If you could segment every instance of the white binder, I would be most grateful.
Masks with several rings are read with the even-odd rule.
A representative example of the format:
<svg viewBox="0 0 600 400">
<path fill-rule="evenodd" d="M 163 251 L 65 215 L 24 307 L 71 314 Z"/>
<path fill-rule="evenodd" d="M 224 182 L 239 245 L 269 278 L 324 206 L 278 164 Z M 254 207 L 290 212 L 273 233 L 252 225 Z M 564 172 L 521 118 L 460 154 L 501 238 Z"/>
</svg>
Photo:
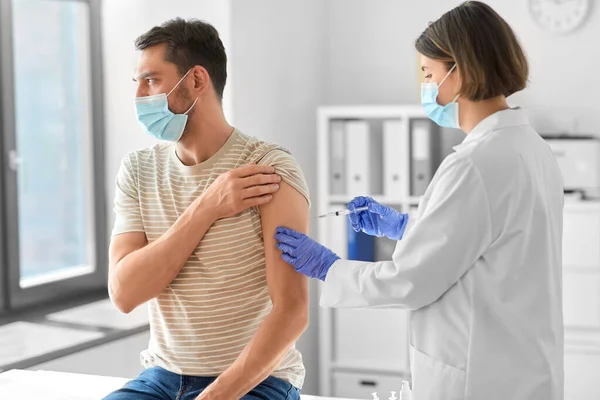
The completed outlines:
<svg viewBox="0 0 600 400">
<path fill-rule="evenodd" d="M 433 176 L 433 162 L 432 158 L 433 152 L 432 141 L 433 129 L 432 122 L 428 119 L 415 119 L 411 121 L 410 135 L 411 137 L 411 168 L 410 196 L 423 196 Z"/>
<path fill-rule="evenodd" d="M 368 121 L 360 120 L 353 120 L 345 122 L 346 140 L 346 166 L 347 188 L 347 195 L 351 198 L 357 196 L 370 194 L 369 167 L 372 163 L 369 139 L 369 125 Z"/>
<path fill-rule="evenodd" d="M 407 195 L 406 187 L 408 182 L 407 167 L 409 154 L 408 149 L 408 132 L 409 128 L 408 119 L 395 119 L 393 120 L 385 120 L 383 123 L 383 140 L 384 162 L 383 172 L 384 178 L 384 193 L 387 198 L 399 200 Z"/>
<path fill-rule="evenodd" d="M 347 180 L 345 172 L 346 165 L 345 164 L 345 121 L 341 120 L 332 120 L 330 124 L 330 136 L 329 140 L 330 160 L 330 171 L 329 188 L 331 195 L 342 195 L 346 194 L 346 186 Z"/>
</svg>

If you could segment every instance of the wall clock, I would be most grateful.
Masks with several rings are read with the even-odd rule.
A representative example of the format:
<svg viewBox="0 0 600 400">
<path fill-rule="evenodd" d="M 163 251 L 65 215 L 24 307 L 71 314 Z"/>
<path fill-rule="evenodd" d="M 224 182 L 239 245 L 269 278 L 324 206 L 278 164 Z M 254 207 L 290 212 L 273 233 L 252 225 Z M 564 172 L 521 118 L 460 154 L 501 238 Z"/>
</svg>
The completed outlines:
<svg viewBox="0 0 600 400">
<path fill-rule="evenodd" d="M 583 24 L 590 13 L 592 0 L 529 0 L 529 9 L 533 19 L 538 25 L 544 29 L 555 33 L 564 34 L 574 31 Z"/>
</svg>

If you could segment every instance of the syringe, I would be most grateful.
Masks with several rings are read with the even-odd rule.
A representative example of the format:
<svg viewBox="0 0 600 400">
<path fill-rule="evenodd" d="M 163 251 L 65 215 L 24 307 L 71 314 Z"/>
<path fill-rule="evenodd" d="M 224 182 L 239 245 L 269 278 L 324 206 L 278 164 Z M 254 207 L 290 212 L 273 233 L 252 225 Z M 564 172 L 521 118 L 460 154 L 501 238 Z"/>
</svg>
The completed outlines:
<svg viewBox="0 0 600 400">
<path fill-rule="evenodd" d="M 320 218 L 324 218 L 332 216 L 344 216 L 363 211 L 367 211 L 369 206 L 366 206 L 357 208 L 353 211 L 347 209 L 336 211 L 330 212 L 316 217 L 314 217 L 318 219 Z"/>
</svg>

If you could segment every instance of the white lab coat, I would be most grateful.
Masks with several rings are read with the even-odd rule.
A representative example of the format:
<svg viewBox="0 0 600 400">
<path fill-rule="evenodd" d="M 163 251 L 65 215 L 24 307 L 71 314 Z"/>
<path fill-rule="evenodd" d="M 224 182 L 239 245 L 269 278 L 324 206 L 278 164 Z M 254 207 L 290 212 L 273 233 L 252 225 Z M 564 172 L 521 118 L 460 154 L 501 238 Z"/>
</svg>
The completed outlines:
<svg viewBox="0 0 600 400">
<path fill-rule="evenodd" d="M 552 152 L 544 141 L 529 125 L 526 112 L 518 108 L 499 112 L 482 121 L 441 165 L 422 199 L 414 223 L 397 244 L 392 261 L 372 263 L 339 260 L 330 269 L 323 286 L 321 306 L 354 308 L 403 307 L 411 310 L 411 365 L 414 400 L 449 400 L 453 399 L 494 400 L 555 400 L 563 398 L 563 375 L 562 256 L 563 190 L 561 174 Z"/>
</svg>

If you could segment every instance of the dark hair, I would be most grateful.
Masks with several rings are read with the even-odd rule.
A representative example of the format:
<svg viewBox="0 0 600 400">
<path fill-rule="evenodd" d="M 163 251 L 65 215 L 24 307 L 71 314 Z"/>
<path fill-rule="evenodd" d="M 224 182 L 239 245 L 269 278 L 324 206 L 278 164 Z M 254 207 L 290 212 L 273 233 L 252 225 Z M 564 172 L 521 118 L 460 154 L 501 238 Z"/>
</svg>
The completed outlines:
<svg viewBox="0 0 600 400">
<path fill-rule="evenodd" d="M 415 46 L 417 51 L 428 58 L 444 62 L 449 69 L 456 63 L 460 79 L 459 95 L 473 101 L 481 101 L 502 95 L 508 96 L 525 88 L 527 84 L 529 69 L 527 60 L 522 48 L 513 31 L 506 21 L 489 6 L 479 1 L 467 1 L 456 7 L 428 26 L 416 41 Z"/>
<path fill-rule="evenodd" d="M 195 19 L 185 20 L 181 18 L 175 18 L 151 29 L 135 40 L 135 46 L 137 50 L 143 50 L 149 47 L 164 43 L 168 44 L 164 59 L 176 65 L 181 76 L 194 66 L 199 65 L 207 70 L 218 97 L 222 99 L 227 77 L 226 67 L 227 63 L 227 58 L 223 44 L 216 29 L 206 22 Z"/>
</svg>

